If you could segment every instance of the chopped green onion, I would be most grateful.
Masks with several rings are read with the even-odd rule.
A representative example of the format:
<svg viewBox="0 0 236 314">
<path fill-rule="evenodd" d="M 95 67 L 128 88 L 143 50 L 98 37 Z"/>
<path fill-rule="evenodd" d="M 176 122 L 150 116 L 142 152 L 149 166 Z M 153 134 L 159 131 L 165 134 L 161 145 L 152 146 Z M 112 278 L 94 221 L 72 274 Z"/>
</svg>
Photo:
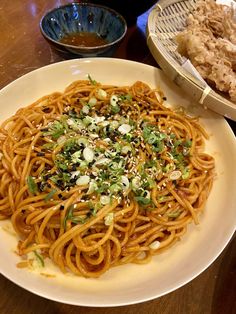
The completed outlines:
<svg viewBox="0 0 236 314">
<path fill-rule="evenodd" d="M 60 145 L 66 141 L 66 137 L 67 136 L 64 135 L 60 136 L 57 140 L 57 144 L 59 144 Z"/>
<path fill-rule="evenodd" d="M 69 150 L 71 154 L 71 150 L 74 149 L 77 143 L 75 138 L 70 138 L 72 139 L 67 139 L 64 144 L 63 149 L 63 151 L 68 152 Z"/>
<path fill-rule="evenodd" d="M 175 148 L 182 144 L 182 140 L 178 140 L 174 141 L 174 146 Z"/>
<path fill-rule="evenodd" d="M 93 123 L 88 126 L 88 131 L 91 132 L 98 132 L 99 128 L 96 124 Z"/>
<path fill-rule="evenodd" d="M 132 151 L 132 149 L 130 145 L 126 145 L 124 146 L 123 146 L 121 150 L 122 154 L 126 155 L 127 154 Z"/>
<path fill-rule="evenodd" d="M 54 122 L 49 125 L 49 127 L 48 131 L 44 132 L 43 131 L 44 136 L 50 136 L 54 139 L 58 139 L 61 135 L 65 134 L 66 130 L 66 126 L 64 121 L 59 121 L 55 120 Z"/>
<path fill-rule="evenodd" d="M 88 104 L 91 108 L 92 107 L 96 105 L 97 103 L 97 99 L 94 97 L 93 97 L 89 99 Z"/>
<path fill-rule="evenodd" d="M 192 141 L 190 140 L 186 140 L 183 144 L 185 147 L 190 148 L 192 145 Z"/>
<path fill-rule="evenodd" d="M 179 179 L 182 175 L 181 171 L 177 170 L 173 171 L 172 171 L 169 176 L 170 181 L 171 180 L 175 180 Z"/>
<path fill-rule="evenodd" d="M 132 142 L 130 141 L 134 138 L 133 137 L 131 133 L 127 133 L 126 135 L 125 133 L 125 138 L 128 142 Z"/>
<path fill-rule="evenodd" d="M 117 129 L 119 126 L 119 122 L 115 120 L 113 120 L 110 124 L 111 128 L 113 129 Z"/>
<path fill-rule="evenodd" d="M 153 144 L 158 141 L 158 137 L 154 134 L 150 134 L 148 138 L 147 139 L 148 144 Z"/>
<path fill-rule="evenodd" d="M 110 190 L 111 194 L 117 194 L 120 190 L 121 192 L 122 188 L 119 184 L 116 183 L 112 184 L 109 188 L 109 192 Z"/>
<path fill-rule="evenodd" d="M 94 153 L 93 149 L 92 149 L 89 147 L 85 147 L 85 149 L 83 151 L 83 156 L 86 161 L 87 162 L 89 163 L 93 161 L 94 157 Z"/>
<path fill-rule="evenodd" d="M 166 200 L 166 196 L 161 196 L 158 198 L 158 202 L 164 202 Z"/>
<path fill-rule="evenodd" d="M 73 211 L 74 207 L 75 206 L 71 205 L 68 210 L 66 215 L 65 216 L 63 223 L 64 230 L 66 230 L 67 221 L 70 220 L 73 215 Z"/>
<path fill-rule="evenodd" d="M 150 168 L 158 166 L 157 165 L 157 161 L 155 160 L 150 160 L 146 162 L 145 161 L 144 167 L 146 168 Z"/>
<path fill-rule="evenodd" d="M 117 153 L 121 152 L 122 147 L 120 143 L 116 143 L 112 146 L 115 148 L 116 152 L 119 152 Z"/>
<path fill-rule="evenodd" d="M 88 116 L 87 116 L 82 120 L 84 125 L 87 126 L 95 121 L 94 120 L 92 117 Z"/>
<path fill-rule="evenodd" d="M 125 96 L 125 97 L 127 101 L 132 101 L 132 95 L 128 94 Z"/>
<path fill-rule="evenodd" d="M 81 137 L 77 140 L 77 143 L 79 146 L 84 145 L 82 146 L 87 146 L 89 142 L 88 141 L 85 137 Z"/>
<path fill-rule="evenodd" d="M 89 113 L 89 109 L 90 109 L 88 105 L 84 105 L 82 108 L 82 112 L 85 114 L 88 114 Z"/>
<path fill-rule="evenodd" d="M 77 178 L 80 174 L 80 171 L 78 170 L 71 172 L 71 179 Z"/>
<path fill-rule="evenodd" d="M 28 188 L 31 194 L 35 195 L 37 193 L 38 189 L 38 187 L 32 176 L 28 176 L 27 178 L 27 182 Z"/>
<path fill-rule="evenodd" d="M 89 80 L 92 85 L 97 85 L 97 81 L 91 78 L 90 74 L 87 75 Z"/>
<path fill-rule="evenodd" d="M 76 224 L 80 224 L 79 223 L 83 224 L 85 223 L 87 218 L 85 218 L 77 216 L 73 216 L 74 205 L 71 205 L 68 209 L 68 211 L 64 219 L 63 224 L 64 230 L 66 230 L 67 221 L 70 221 Z"/>
<path fill-rule="evenodd" d="M 97 212 L 97 210 L 96 205 L 92 204 L 94 203 L 90 201 L 88 202 L 88 206 L 90 210 L 91 215 L 95 217 Z"/>
<path fill-rule="evenodd" d="M 81 153 L 81 151 L 76 151 L 76 152 L 72 154 L 71 159 L 72 163 L 76 164 L 77 163 L 80 161 Z"/>
<path fill-rule="evenodd" d="M 141 197 L 142 196 L 146 198 L 150 199 L 150 191 L 146 190 L 145 190 L 141 193 Z"/>
<path fill-rule="evenodd" d="M 169 173 L 168 172 L 172 170 L 173 170 L 174 165 L 170 163 L 168 163 L 164 168 L 163 166 L 163 170 L 162 168 L 163 172 Z"/>
<path fill-rule="evenodd" d="M 114 107 L 117 106 L 119 100 L 117 96 L 116 95 L 112 95 L 110 99 L 110 105 Z"/>
<path fill-rule="evenodd" d="M 184 179 L 188 179 L 190 175 L 190 171 L 189 168 L 184 168 L 182 175 L 183 180 Z"/>
<path fill-rule="evenodd" d="M 136 189 L 140 188 L 141 184 L 141 178 L 137 176 L 133 178 L 132 181 L 131 185 L 133 190 L 137 190 Z"/>
<path fill-rule="evenodd" d="M 106 227 L 107 226 L 108 226 L 112 224 L 113 222 L 114 217 L 114 213 L 108 213 L 105 217 L 104 219 Z"/>
<path fill-rule="evenodd" d="M 168 213 L 167 216 L 171 218 L 176 218 L 180 215 L 180 211 L 175 211 L 177 212 Z"/>
<path fill-rule="evenodd" d="M 100 199 L 100 203 L 103 205 L 105 205 L 109 204 L 111 200 L 110 196 L 105 195 L 101 195 Z"/>
<path fill-rule="evenodd" d="M 80 186 L 85 185 L 87 185 L 89 183 L 90 179 L 91 178 L 87 175 L 85 175 L 80 177 L 76 180 L 76 184 Z"/>
<path fill-rule="evenodd" d="M 86 169 L 88 167 L 88 163 L 84 160 L 80 161 L 79 162 L 79 168 L 81 171 Z"/>
<path fill-rule="evenodd" d="M 109 184 L 105 182 L 101 182 L 99 188 L 95 191 L 99 194 L 107 192 L 108 188 L 109 188 Z"/>
<path fill-rule="evenodd" d="M 57 191 L 57 189 L 54 189 L 52 190 L 46 195 L 44 199 L 45 201 L 49 201 L 51 198 L 52 200 L 52 198 Z"/>
<path fill-rule="evenodd" d="M 96 217 L 97 210 L 98 209 L 94 207 L 94 208 L 91 209 L 92 216 Z"/>
<path fill-rule="evenodd" d="M 99 159 L 93 164 L 96 166 L 101 165 L 105 165 L 111 162 L 111 159 L 105 157 L 100 159 Z"/>
<path fill-rule="evenodd" d="M 128 94 L 126 95 L 119 95 L 119 99 L 122 101 L 132 101 L 132 95 Z"/>
<path fill-rule="evenodd" d="M 129 180 L 126 176 L 122 175 L 121 178 L 121 182 L 123 190 L 123 191 L 127 191 L 129 188 Z"/>
<path fill-rule="evenodd" d="M 71 111 L 70 109 L 68 113 L 69 117 L 76 118 L 78 117 L 77 112 L 76 113 L 75 108 L 72 108 Z"/>
<path fill-rule="evenodd" d="M 92 210 L 94 207 L 94 205 L 92 201 L 89 201 L 88 204 L 89 209 Z"/>
<path fill-rule="evenodd" d="M 88 195 L 94 193 L 97 188 L 98 188 L 97 184 L 93 179 L 91 182 L 90 180 L 89 187 L 87 193 Z"/>
<path fill-rule="evenodd" d="M 183 147 L 183 154 L 184 156 L 188 156 L 189 154 L 189 148 L 185 147 Z"/>
<path fill-rule="evenodd" d="M 162 140 L 167 138 L 167 134 L 163 133 L 160 133 L 159 136 L 159 140 Z"/>
<path fill-rule="evenodd" d="M 120 113 L 120 107 L 117 105 L 115 105 L 111 107 L 111 112 L 114 114 L 118 113 L 119 111 Z"/>
<path fill-rule="evenodd" d="M 107 92 L 105 90 L 101 89 L 99 89 L 97 93 L 97 97 L 101 100 L 105 100 L 107 96 Z"/>
<path fill-rule="evenodd" d="M 34 251 L 35 256 L 37 260 L 41 265 L 43 268 L 45 265 L 44 260 L 42 256 L 41 257 L 41 253 L 40 255 L 37 251 Z"/>
<path fill-rule="evenodd" d="M 72 222 L 75 224 L 84 224 L 86 222 L 87 218 L 85 217 L 75 216 L 77 217 L 72 217 L 71 219 L 71 223 Z"/>
<path fill-rule="evenodd" d="M 56 143 L 47 143 L 43 144 L 42 148 L 46 150 L 50 150 L 54 148 L 55 144 Z"/>
<path fill-rule="evenodd" d="M 62 170 L 67 170 L 68 167 L 67 166 L 65 163 L 63 163 L 56 159 L 55 162 L 56 166 Z"/>
<path fill-rule="evenodd" d="M 154 188 L 156 186 L 156 182 L 152 179 L 149 177 L 147 177 L 147 187 L 150 188 Z"/>
<path fill-rule="evenodd" d="M 135 200 L 140 204 L 143 205 L 147 205 L 151 203 L 151 199 L 149 198 L 148 198 L 141 196 L 135 196 Z"/>
<path fill-rule="evenodd" d="M 128 124 L 122 124 L 118 129 L 118 131 L 122 134 L 126 134 L 130 132 L 131 128 L 132 127 Z"/>
<path fill-rule="evenodd" d="M 75 131 L 83 130 L 85 127 L 85 126 L 82 120 L 80 119 L 76 119 L 70 118 L 67 121 L 67 125 L 68 123 L 69 127 Z"/>
</svg>

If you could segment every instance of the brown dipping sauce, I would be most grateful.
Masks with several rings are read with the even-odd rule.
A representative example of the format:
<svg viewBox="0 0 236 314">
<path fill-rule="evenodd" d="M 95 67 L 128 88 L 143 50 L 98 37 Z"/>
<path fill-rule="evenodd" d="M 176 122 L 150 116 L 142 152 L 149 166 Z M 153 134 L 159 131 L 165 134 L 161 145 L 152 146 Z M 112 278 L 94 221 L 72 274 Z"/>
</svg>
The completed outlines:
<svg viewBox="0 0 236 314">
<path fill-rule="evenodd" d="M 86 47 L 92 47 L 105 45 L 109 42 L 102 38 L 96 33 L 86 32 L 79 32 L 77 33 L 72 33 L 63 37 L 60 41 L 62 43 L 75 46 Z"/>
</svg>

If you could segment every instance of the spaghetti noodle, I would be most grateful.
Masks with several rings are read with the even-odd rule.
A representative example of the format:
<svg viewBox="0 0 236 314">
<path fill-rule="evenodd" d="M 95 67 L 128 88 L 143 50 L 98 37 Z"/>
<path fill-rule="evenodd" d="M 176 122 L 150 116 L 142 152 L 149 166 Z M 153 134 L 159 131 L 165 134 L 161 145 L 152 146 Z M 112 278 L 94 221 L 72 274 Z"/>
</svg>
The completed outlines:
<svg viewBox="0 0 236 314">
<path fill-rule="evenodd" d="M 186 231 L 188 224 L 193 221 L 197 224 L 199 215 L 203 210 L 212 185 L 214 173 L 214 158 L 204 152 L 204 138 L 209 138 L 196 118 L 189 117 L 183 112 L 170 110 L 164 106 L 164 96 L 160 90 L 153 90 L 144 83 L 138 82 L 128 87 L 102 85 L 89 77 L 89 80 L 77 81 L 68 86 L 63 93 L 54 93 L 40 99 L 28 107 L 19 109 L 16 114 L 3 123 L 0 130 L 0 215 L 1 219 L 11 218 L 13 226 L 20 238 L 17 250 L 22 257 L 33 251 L 42 264 L 47 256 L 64 272 L 68 270 L 79 276 L 90 277 L 98 277 L 112 267 L 127 263 L 146 263 L 156 254 L 171 247 Z"/>
</svg>

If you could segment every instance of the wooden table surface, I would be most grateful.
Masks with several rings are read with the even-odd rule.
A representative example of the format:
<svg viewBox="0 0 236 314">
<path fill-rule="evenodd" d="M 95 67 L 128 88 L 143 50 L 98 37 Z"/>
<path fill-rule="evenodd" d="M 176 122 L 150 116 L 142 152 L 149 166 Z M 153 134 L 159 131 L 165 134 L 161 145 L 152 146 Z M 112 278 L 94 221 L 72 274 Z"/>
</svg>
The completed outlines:
<svg viewBox="0 0 236 314">
<path fill-rule="evenodd" d="M 236 313 L 236 239 L 234 238 L 211 266 L 195 279 L 181 288 L 163 297 L 151 301 L 136 305 L 114 308 L 90 308 L 71 306 L 44 299 L 22 289 L 0 275 L 0 314 L 57 313 L 93 313 L 97 314 L 116 313 L 128 313 L 193 314 L 221 314 Z M 39 22 L 42 15 L 49 9 L 70 1 L 48 0 L 0 0 L 0 88 L 26 73 L 48 64 L 63 60 L 63 58 L 53 51 L 41 35 L 39 29 Z M 148 50 L 145 39 L 145 26 L 147 18 L 147 13 L 139 17 L 136 25 L 130 26 L 125 39 L 114 57 L 133 60 L 153 65 L 158 66 Z M 231 127 L 235 128 L 235 123 L 230 122 Z"/>
</svg>

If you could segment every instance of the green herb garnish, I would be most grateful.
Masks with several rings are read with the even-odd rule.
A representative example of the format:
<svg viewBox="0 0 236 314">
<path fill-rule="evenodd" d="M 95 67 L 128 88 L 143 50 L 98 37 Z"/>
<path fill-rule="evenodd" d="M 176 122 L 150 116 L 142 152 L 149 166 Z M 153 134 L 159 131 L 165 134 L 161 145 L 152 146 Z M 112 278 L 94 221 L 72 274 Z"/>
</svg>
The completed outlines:
<svg viewBox="0 0 236 314">
<path fill-rule="evenodd" d="M 143 197 L 144 196 L 135 196 L 135 200 L 140 204 L 143 205 L 147 205 L 151 203 L 151 199 Z"/>
<path fill-rule="evenodd" d="M 89 80 L 92 85 L 97 85 L 97 81 L 91 78 L 90 74 L 87 75 Z"/>
<path fill-rule="evenodd" d="M 130 101 L 128 102 L 132 101 L 132 95 L 128 94 L 124 95 L 119 95 L 119 99 L 122 101 Z"/>
<path fill-rule="evenodd" d="M 57 191 L 57 189 L 54 189 L 52 190 L 46 195 L 44 199 L 45 201 L 49 201 L 51 198 L 52 200 L 52 198 Z"/>
<path fill-rule="evenodd" d="M 167 216 L 171 218 L 177 218 L 180 214 L 182 212 L 179 211 L 175 211 L 177 212 L 168 213 Z"/>
<path fill-rule="evenodd" d="M 34 251 L 35 256 L 37 260 L 41 265 L 43 268 L 45 265 L 44 260 L 42 256 L 41 257 L 41 253 L 40 255 L 37 251 Z"/>
<path fill-rule="evenodd" d="M 119 105 L 114 105 L 116 106 L 111 106 L 111 113 L 115 114 L 119 112 L 120 112 L 120 108 Z"/>
<path fill-rule="evenodd" d="M 183 147 L 184 146 L 188 148 L 190 148 L 192 145 L 192 141 L 191 140 L 187 140 L 183 143 Z"/>
<path fill-rule="evenodd" d="M 51 150 L 55 147 L 55 143 L 46 143 L 44 144 L 43 144 L 42 148 L 46 150 Z"/>
<path fill-rule="evenodd" d="M 182 144 L 182 140 L 178 140 L 174 141 L 174 146 L 175 148 Z"/>
<path fill-rule="evenodd" d="M 182 178 L 184 179 L 188 179 L 190 175 L 190 171 L 189 168 L 186 167 L 186 169 L 185 167 L 182 173 Z"/>
<path fill-rule="evenodd" d="M 74 223 L 75 224 L 84 224 L 86 222 L 87 218 L 88 217 L 83 218 L 85 217 L 75 216 L 73 215 L 74 207 L 72 204 L 69 208 L 67 213 L 64 219 L 63 224 L 64 230 L 66 230 L 67 221 L 70 221 Z"/>
<path fill-rule="evenodd" d="M 35 195 L 37 193 L 38 189 L 38 187 L 32 176 L 28 176 L 27 178 L 27 182 L 28 188 L 31 194 Z"/>
<path fill-rule="evenodd" d="M 65 133 L 66 127 L 65 129 L 65 124 L 61 122 L 56 120 L 57 121 L 54 121 L 50 126 L 49 124 L 48 131 L 44 132 L 43 131 L 44 136 L 50 136 L 54 139 L 57 139 Z"/>
</svg>

